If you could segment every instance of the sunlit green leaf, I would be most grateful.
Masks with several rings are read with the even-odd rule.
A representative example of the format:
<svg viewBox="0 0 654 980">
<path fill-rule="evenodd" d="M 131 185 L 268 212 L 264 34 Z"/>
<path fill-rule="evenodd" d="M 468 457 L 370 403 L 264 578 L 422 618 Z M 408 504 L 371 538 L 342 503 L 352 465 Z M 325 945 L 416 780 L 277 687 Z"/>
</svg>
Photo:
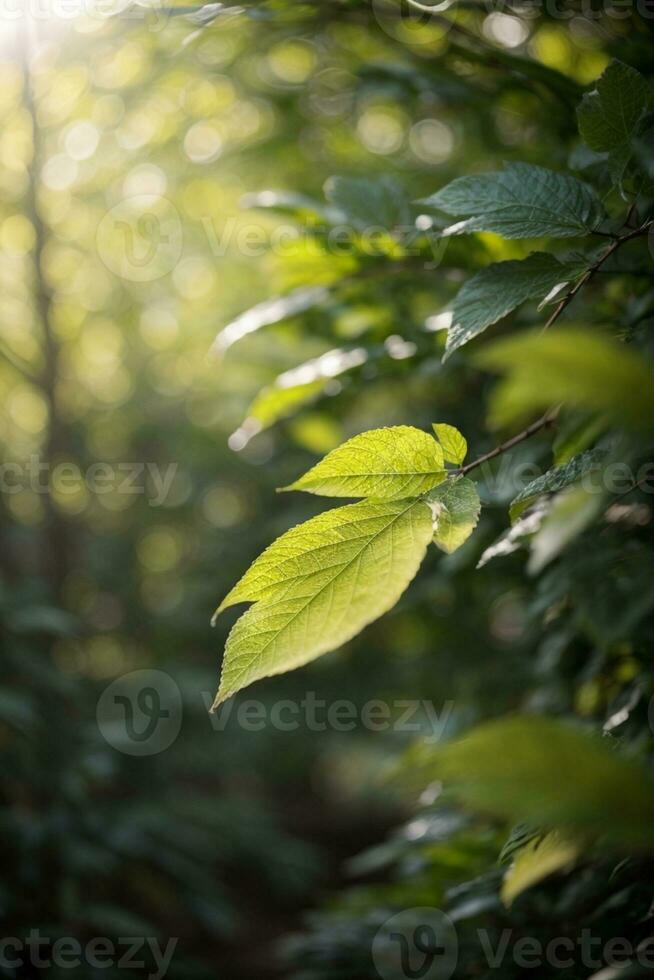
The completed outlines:
<svg viewBox="0 0 654 980">
<path fill-rule="evenodd" d="M 324 496 L 347 497 L 373 497 L 379 499 L 399 499 L 419 496 L 442 482 L 446 477 L 442 448 L 436 440 L 421 430 L 406 425 L 367 431 L 351 439 L 333 451 L 303 476 L 284 490 L 302 490 Z"/>
<path fill-rule="evenodd" d="M 445 423 L 434 423 L 433 429 L 442 448 L 445 461 L 457 465 L 461 465 L 465 459 L 467 452 L 467 442 L 464 436 L 455 427 Z"/>
<path fill-rule="evenodd" d="M 326 512 L 284 534 L 259 557 L 217 610 L 245 601 L 256 603 L 236 622 L 227 642 L 216 705 L 255 680 L 296 668 L 337 647 L 359 633 L 361 629 L 393 606 L 416 574 L 433 533 L 432 512 L 423 501 L 361 502 Z"/>
</svg>

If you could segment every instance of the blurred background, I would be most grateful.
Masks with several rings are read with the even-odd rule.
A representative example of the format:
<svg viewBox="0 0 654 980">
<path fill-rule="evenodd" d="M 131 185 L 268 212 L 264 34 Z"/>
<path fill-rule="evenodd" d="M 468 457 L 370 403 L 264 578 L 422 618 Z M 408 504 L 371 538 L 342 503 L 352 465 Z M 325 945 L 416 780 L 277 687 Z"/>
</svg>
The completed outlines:
<svg viewBox="0 0 654 980">
<path fill-rule="evenodd" d="M 502 467 L 487 483 L 480 537 L 448 559 L 433 553 L 397 609 L 345 647 L 290 675 L 262 682 L 218 715 L 209 716 L 231 614 L 211 630 L 212 610 L 254 557 L 283 530 L 324 508 L 317 502 L 275 492 L 346 437 L 377 425 L 446 421 L 461 427 L 476 452 L 495 444 L 478 411 L 486 381 L 464 361 L 443 368 L 438 316 L 468 270 L 488 260 L 526 255 L 523 244 L 485 236 L 448 245 L 447 267 L 411 211 L 417 250 L 405 256 L 391 237 L 338 249 L 315 230 L 328 214 L 324 185 L 333 175 L 393 179 L 408 201 L 424 197 L 460 173 L 497 167 L 503 158 L 539 162 L 546 142 L 552 165 L 568 163 L 578 94 L 627 43 L 632 65 L 647 64 L 649 34 L 618 18 L 523 16 L 464 6 L 456 30 L 410 17 L 398 20 L 385 2 L 164 9 L 159 6 L 5 9 L 0 22 L 0 363 L 2 471 L 0 565 L 2 783 L 0 908 L 5 936 L 143 937 L 179 938 L 168 977 L 264 978 L 288 975 L 279 943 L 346 883 L 384 873 L 384 863 L 352 861 L 410 818 L 414 800 L 385 779 L 394 761 L 431 722 L 420 709 L 406 726 L 377 731 L 359 721 L 365 704 L 429 700 L 453 731 L 523 702 L 525 688 L 540 705 L 574 702 L 584 684 L 561 686 L 555 650 L 535 664 L 538 603 L 515 557 L 475 573 L 479 553 L 503 528 L 515 487 Z M 358 712 L 354 730 L 305 722 L 289 731 L 269 717 L 281 698 L 298 705 L 312 692 L 328 706 L 346 697 Z M 131 706 L 140 741 L 125 734 L 104 693 L 114 681 Z M 265 725 L 243 723 L 237 706 L 255 698 Z M 546 449 L 537 439 L 514 456 L 514 463 L 539 462 Z M 170 723 L 158 743 L 147 734 L 163 709 Z M 544 81 L 521 74 L 520 59 L 530 59 Z M 333 976 L 368 976 L 351 962 Z M 414 822 L 403 839 L 406 843 L 426 830 Z M 114 975 L 88 966 L 85 977 Z M 582 707 L 596 708 L 586 686 Z"/>
</svg>

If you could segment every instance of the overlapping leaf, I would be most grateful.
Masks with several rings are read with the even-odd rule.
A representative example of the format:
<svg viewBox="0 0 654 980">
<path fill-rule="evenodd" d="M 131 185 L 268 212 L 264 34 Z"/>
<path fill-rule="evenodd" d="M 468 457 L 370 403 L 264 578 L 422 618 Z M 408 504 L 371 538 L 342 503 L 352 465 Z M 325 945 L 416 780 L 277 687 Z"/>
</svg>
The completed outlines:
<svg viewBox="0 0 654 980">
<path fill-rule="evenodd" d="M 428 499 L 435 517 L 434 543 L 448 555 L 461 547 L 470 536 L 477 525 L 481 508 L 481 503 L 475 484 L 467 477 L 457 477 L 447 481 L 430 493 Z"/>
</svg>

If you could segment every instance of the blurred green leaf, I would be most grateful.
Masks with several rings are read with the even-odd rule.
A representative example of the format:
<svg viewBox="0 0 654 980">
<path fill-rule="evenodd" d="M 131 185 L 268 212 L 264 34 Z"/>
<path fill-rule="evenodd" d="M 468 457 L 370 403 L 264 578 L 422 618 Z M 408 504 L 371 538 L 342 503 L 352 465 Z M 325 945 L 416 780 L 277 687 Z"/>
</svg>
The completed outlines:
<svg viewBox="0 0 654 980">
<path fill-rule="evenodd" d="M 540 409 L 547 408 L 559 402 L 598 413 L 616 425 L 640 431 L 651 431 L 654 425 L 654 368 L 644 356 L 597 333 L 579 328 L 555 329 L 547 334 L 531 333 L 496 341 L 475 356 L 480 366 L 506 375 L 506 379 L 495 392 L 492 408 L 492 418 L 496 425 L 506 425 Z"/>
<path fill-rule="evenodd" d="M 423 774 L 445 781 L 448 788 L 469 806 L 508 819 L 604 839 L 612 845 L 624 850 L 630 847 L 652 850 L 651 824 L 654 817 L 654 786 L 646 770 L 618 749 L 614 741 L 590 734 L 563 722 L 534 716 L 516 716 L 482 724 L 460 740 L 438 747 L 424 745 L 420 753 Z"/>
<path fill-rule="evenodd" d="M 581 487 L 573 487 L 556 496 L 550 510 L 544 517 L 540 526 L 531 540 L 530 545 L 531 551 L 528 567 L 530 574 L 536 574 L 557 557 L 599 516 L 604 504 L 604 494 L 600 491 L 591 492 Z"/>
<path fill-rule="evenodd" d="M 377 178 L 336 176 L 328 179 L 325 185 L 325 195 L 329 203 L 341 210 L 344 222 L 351 222 L 354 228 L 361 232 L 365 232 L 375 228 L 381 228 L 391 231 L 398 227 L 407 225 L 409 218 L 409 203 L 403 188 L 393 177 L 387 176 Z"/>
<path fill-rule="evenodd" d="M 504 878 L 501 893 L 503 902 L 509 906 L 522 893 L 552 874 L 572 868 L 581 851 L 578 845 L 562 838 L 557 832 L 553 831 L 545 836 L 532 840 L 519 851 L 511 867 Z"/>
</svg>

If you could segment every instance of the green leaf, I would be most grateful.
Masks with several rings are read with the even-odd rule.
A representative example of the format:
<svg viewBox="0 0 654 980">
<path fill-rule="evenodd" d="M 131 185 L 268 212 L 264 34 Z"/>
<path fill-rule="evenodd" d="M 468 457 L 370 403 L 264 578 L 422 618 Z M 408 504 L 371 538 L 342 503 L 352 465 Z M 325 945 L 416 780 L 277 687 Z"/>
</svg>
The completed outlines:
<svg viewBox="0 0 654 980">
<path fill-rule="evenodd" d="M 594 151 L 609 153 L 609 166 L 614 182 L 619 184 L 632 154 L 632 139 L 637 135 L 641 121 L 651 102 L 651 89 L 645 78 L 637 71 L 619 61 L 612 61 L 599 80 L 594 91 L 586 94 L 577 110 L 579 130 L 587 145 Z"/>
<path fill-rule="evenodd" d="M 383 176 L 377 179 L 334 176 L 328 179 L 325 185 L 325 195 L 328 202 L 342 211 L 344 219 L 351 222 L 354 228 L 360 231 L 368 231 L 373 228 L 382 228 L 390 231 L 409 222 L 409 212 L 408 201 L 401 185 L 393 177 Z"/>
<path fill-rule="evenodd" d="M 406 425 L 367 431 L 356 436 L 334 450 L 303 476 L 284 490 L 302 490 L 319 495 L 339 497 L 371 497 L 386 500 L 416 497 L 428 491 L 445 480 L 443 451 L 435 439 L 421 430 Z"/>
<path fill-rule="evenodd" d="M 349 349 L 333 349 L 279 375 L 272 384 L 262 389 L 249 407 L 247 416 L 239 428 L 232 433 L 229 440 L 230 447 L 237 451 L 242 450 L 254 436 L 281 420 L 291 417 L 300 409 L 312 403 L 328 391 L 331 380 L 365 363 L 369 357 L 367 351 L 361 347 Z"/>
<path fill-rule="evenodd" d="M 477 525 L 481 508 L 481 502 L 474 482 L 465 477 L 455 477 L 430 493 L 428 499 L 435 518 L 434 543 L 445 553 L 450 554 L 462 546 L 472 533 Z"/>
<path fill-rule="evenodd" d="M 501 890 L 501 896 L 505 905 L 509 907 L 520 894 L 554 873 L 569 869 L 575 863 L 581 852 L 580 846 L 563 838 L 554 831 L 544 836 L 531 841 L 520 850 L 514 862 L 504 878 Z"/>
<path fill-rule="evenodd" d="M 592 493 L 585 490 L 580 486 L 566 491 L 555 498 L 551 509 L 544 518 L 540 527 L 531 541 L 531 553 L 528 565 L 529 574 L 536 574 L 557 557 L 594 521 L 604 507 L 604 495 L 598 492 Z"/>
<path fill-rule="evenodd" d="M 522 517 L 513 525 L 505 531 L 489 546 L 483 551 L 476 568 L 481 569 L 489 562 L 499 557 L 505 557 L 516 552 L 530 539 L 537 533 L 541 526 L 544 518 L 551 508 L 550 502 L 541 500 L 530 512 Z"/>
<path fill-rule="evenodd" d="M 444 359 L 530 298 L 546 296 L 554 287 L 568 282 L 583 273 L 585 266 L 580 263 L 562 263 L 553 255 L 536 251 L 523 260 L 511 260 L 493 264 L 483 269 L 466 282 L 455 298 L 452 308 L 453 318 L 448 333 Z"/>
<path fill-rule="evenodd" d="M 553 459 L 556 465 L 563 465 L 598 441 L 605 431 L 606 427 L 595 415 L 584 412 L 572 412 L 557 419 L 557 429 L 552 444 Z"/>
<path fill-rule="evenodd" d="M 559 173 L 534 165 L 522 163 L 506 164 L 504 171 L 458 178 L 431 197 L 421 203 L 440 209 L 453 216 L 466 219 L 446 230 L 445 234 L 456 234 L 479 231 L 494 232 L 508 239 L 515 239 L 547 236 L 556 237 L 571 237 L 584 235 L 595 229 L 605 216 L 604 208 L 593 189 L 573 176 Z"/>
<path fill-rule="evenodd" d="M 455 427 L 445 423 L 434 423 L 433 428 L 437 438 L 442 448 L 445 461 L 457 465 L 461 465 L 465 459 L 468 448 L 466 439 Z"/>
<path fill-rule="evenodd" d="M 285 388 L 274 385 L 264 388 L 252 403 L 242 424 L 230 435 L 228 445 L 235 451 L 240 451 L 246 447 L 252 438 L 279 421 L 291 417 L 301 408 L 312 403 L 324 392 L 326 381 L 313 381 L 305 384 L 296 385 Z"/>
<path fill-rule="evenodd" d="M 343 217 L 328 208 L 321 202 L 300 193 L 291 191 L 265 190 L 247 195 L 241 200 L 241 206 L 246 208 L 270 210 L 290 217 L 305 224 L 310 231 L 312 227 L 320 227 L 327 223 L 333 223 Z"/>
<path fill-rule="evenodd" d="M 598 467 L 606 457 L 607 452 L 600 449 L 586 451 L 575 457 L 566 464 L 552 468 L 544 474 L 531 482 L 514 498 L 510 505 L 510 517 L 512 522 L 516 521 L 527 507 L 542 494 L 555 493 L 578 481 L 587 473 Z"/>
<path fill-rule="evenodd" d="M 618 425 L 639 431 L 651 431 L 654 426 L 654 367 L 641 354 L 591 330 L 566 328 L 545 333 L 526 333 L 491 343 L 476 355 L 476 362 L 483 367 L 505 374 L 506 378 L 494 394 L 491 415 L 494 424 L 501 426 L 560 403 L 598 413 Z"/>
<path fill-rule="evenodd" d="M 393 502 L 360 502 L 329 511 L 285 533 L 256 560 L 223 602 L 215 615 L 229 606 L 246 601 L 255 603 L 237 622 L 228 638 L 216 706 L 253 681 L 298 667 L 343 644 L 394 605 L 418 571 L 433 533 L 431 509 L 422 501 Z"/>
<path fill-rule="evenodd" d="M 270 326 L 307 311 L 323 302 L 330 294 L 324 286 L 316 287 L 301 287 L 285 295 L 264 301 L 248 310 L 226 325 L 217 335 L 212 346 L 212 352 L 221 355 L 235 343 L 244 337 L 266 326 Z"/>
<path fill-rule="evenodd" d="M 446 787 L 469 806 L 507 819 L 590 836 L 605 836 L 610 842 L 623 848 L 640 847 L 651 850 L 654 846 L 651 829 L 654 818 L 654 786 L 640 765 L 615 749 L 615 741 L 591 735 L 558 721 L 532 716 L 518 716 L 490 722 L 476 728 L 464 738 L 441 746 L 424 744 L 416 755 L 424 777 L 446 781 Z"/>
</svg>

